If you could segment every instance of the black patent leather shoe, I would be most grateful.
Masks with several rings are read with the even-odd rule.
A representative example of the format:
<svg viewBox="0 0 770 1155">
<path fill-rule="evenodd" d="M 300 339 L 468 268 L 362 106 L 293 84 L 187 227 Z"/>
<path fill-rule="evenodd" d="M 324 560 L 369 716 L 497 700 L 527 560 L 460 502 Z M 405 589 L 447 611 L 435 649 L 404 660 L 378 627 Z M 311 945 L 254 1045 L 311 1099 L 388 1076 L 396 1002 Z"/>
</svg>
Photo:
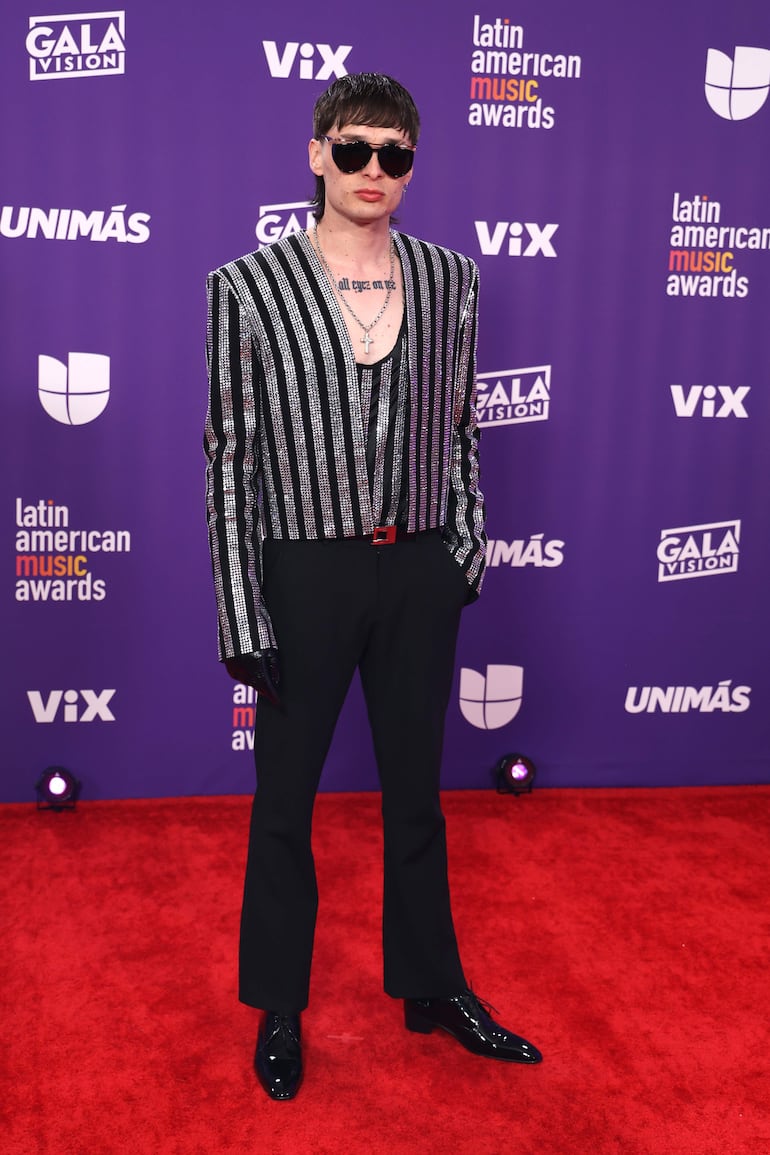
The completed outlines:
<svg viewBox="0 0 770 1155">
<path fill-rule="evenodd" d="M 303 1074 L 301 1047 L 300 1019 L 298 1014 L 281 1014 L 268 1011 L 259 1030 L 254 1063 L 259 1082 L 270 1097 L 277 1100 L 288 1100 L 293 1098 L 299 1089 Z"/>
<path fill-rule="evenodd" d="M 446 1031 L 472 1053 L 511 1062 L 534 1064 L 542 1062 L 542 1056 L 538 1049 L 524 1039 L 506 1030 L 492 1019 L 482 1003 L 470 989 L 450 999 L 404 1000 L 405 1024 L 408 1030 L 428 1034 L 438 1027 Z"/>
</svg>

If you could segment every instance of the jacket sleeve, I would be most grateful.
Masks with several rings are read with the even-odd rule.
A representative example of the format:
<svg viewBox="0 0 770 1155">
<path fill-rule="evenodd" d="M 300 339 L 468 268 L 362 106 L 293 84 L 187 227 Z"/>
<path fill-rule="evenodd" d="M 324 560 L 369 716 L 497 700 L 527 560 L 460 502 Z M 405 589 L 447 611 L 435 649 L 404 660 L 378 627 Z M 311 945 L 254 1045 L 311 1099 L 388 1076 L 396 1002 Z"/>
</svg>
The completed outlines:
<svg viewBox="0 0 770 1155">
<path fill-rule="evenodd" d="M 468 604 L 478 597 L 483 579 L 486 555 L 485 512 L 483 495 L 479 487 L 479 432 L 476 402 L 476 353 L 478 310 L 478 268 L 471 261 L 471 283 L 460 320 L 459 348 L 455 372 L 453 422 L 451 441 L 451 459 L 447 517 L 444 536 L 447 546 L 464 573 L 469 586 Z"/>
<path fill-rule="evenodd" d="M 206 498 L 210 548 L 218 613 L 220 660 L 277 645 L 260 586 L 261 562 L 261 527 L 259 497 L 259 389 L 255 377 L 261 372 L 254 343 L 235 293 L 221 270 L 210 274 L 207 280 L 208 312 L 207 337 L 207 360 L 209 380 L 209 399 L 203 445 L 208 461 L 206 473 Z"/>
</svg>

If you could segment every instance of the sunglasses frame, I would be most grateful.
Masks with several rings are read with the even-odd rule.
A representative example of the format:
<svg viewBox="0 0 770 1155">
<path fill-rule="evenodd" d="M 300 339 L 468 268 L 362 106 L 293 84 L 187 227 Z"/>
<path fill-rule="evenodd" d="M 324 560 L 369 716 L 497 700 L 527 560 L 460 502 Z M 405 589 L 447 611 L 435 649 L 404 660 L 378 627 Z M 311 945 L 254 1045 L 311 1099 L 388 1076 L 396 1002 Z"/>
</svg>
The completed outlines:
<svg viewBox="0 0 770 1155">
<path fill-rule="evenodd" d="M 402 145 L 391 142 L 377 146 L 373 145 L 366 141 L 359 139 L 348 140 L 344 138 L 321 134 L 317 139 L 331 143 L 332 159 L 339 170 L 346 175 L 351 175 L 364 169 L 369 162 L 373 153 L 381 154 L 384 149 L 387 155 L 409 157 L 409 162 L 404 172 L 395 176 L 387 171 L 387 160 L 384 165 L 381 158 L 378 154 L 378 162 L 384 173 L 391 179 L 401 179 L 411 171 L 416 146 L 408 145 Z M 340 152 L 345 146 L 364 147 L 370 151 L 361 164 L 354 168 L 345 168 L 340 162 Z"/>
</svg>

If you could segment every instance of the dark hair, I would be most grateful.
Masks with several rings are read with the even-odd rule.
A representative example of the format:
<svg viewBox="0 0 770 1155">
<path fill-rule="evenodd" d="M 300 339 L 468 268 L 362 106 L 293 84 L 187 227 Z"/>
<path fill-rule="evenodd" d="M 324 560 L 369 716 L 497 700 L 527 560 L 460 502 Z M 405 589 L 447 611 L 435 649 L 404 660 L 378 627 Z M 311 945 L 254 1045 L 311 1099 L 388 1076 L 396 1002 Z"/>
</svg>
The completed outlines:
<svg viewBox="0 0 770 1155">
<path fill-rule="evenodd" d="M 406 135 L 412 145 L 417 145 L 420 129 L 420 119 L 414 100 L 406 89 L 394 79 L 384 74 L 365 72 L 341 76 L 317 99 L 313 113 L 313 135 L 316 139 L 327 134 L 336 126 L 340 128 L 347 124 L 357 124 L 398 129 Z M 323 178 L 316 175 L 316 188 L 312 203 L 315 207 L 314 217 L 320 221 L 325 209 L 325 187 Z"/>
</svg>

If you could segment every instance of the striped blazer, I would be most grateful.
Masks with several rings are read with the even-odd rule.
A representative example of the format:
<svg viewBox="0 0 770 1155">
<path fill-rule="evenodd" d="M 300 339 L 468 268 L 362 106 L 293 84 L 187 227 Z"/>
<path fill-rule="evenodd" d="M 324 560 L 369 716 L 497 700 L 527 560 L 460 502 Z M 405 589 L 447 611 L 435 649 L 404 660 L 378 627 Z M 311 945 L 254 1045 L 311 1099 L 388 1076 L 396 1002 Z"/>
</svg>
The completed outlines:
<svg viewBox="0 0 770 1155">
<path fill-rule="evenodd" d="M 220 660 L 277 644 L 260 588 L 261 544 L 265 539 L 325 539 L 369 535 L 374 528 L 357 370 L 342 311 L 306 233 L 297 233 L 217 269 L 207 277 L 208 305 L 207 356 L 210 386 L 204 445 L 208 460 L 206 488 L 209 536 L 218 609 Z M 475 377 L 478 267 L 464 256 L 399 233 L 393 233 L 404 281 L 407 370 L 409 383 L 407 491 L 409 532 L 441 528 L 446 544 L 468 579 L 470 601 L 479 593 L 485 561 L 484 507 L 479 482 Z"/>
</svg>

